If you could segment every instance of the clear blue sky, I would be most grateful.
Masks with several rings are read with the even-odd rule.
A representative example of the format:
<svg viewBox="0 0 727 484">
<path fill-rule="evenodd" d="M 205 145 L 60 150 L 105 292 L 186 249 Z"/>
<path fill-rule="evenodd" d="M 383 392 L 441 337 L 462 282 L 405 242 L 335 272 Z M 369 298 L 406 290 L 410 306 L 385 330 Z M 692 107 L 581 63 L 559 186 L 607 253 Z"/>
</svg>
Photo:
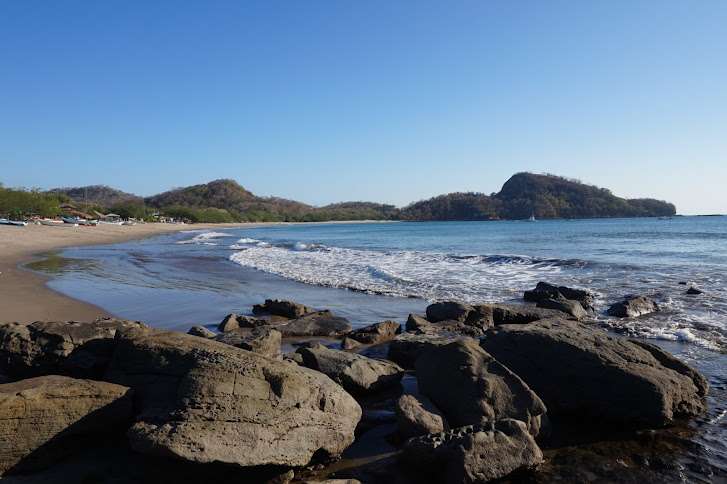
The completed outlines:
<svg viewBox="0 0 727 484">
<path fill-rule="evenodd" d="M 650 197 L 675 202 L 679 213 L 727 213 L 727 4 L 724 0 L 520 1 L 486 0 L 470 1 L 264 1 L 0 0 L 0 180 L 7 186 L 51 188 L 103 184 L 142 196 L 222 178 L 232 178 L 257 195 L 285 197 L 317 205 L 356 199 L 402 205 L 453 191 L 495 192 L 515 172 L 552 173 L 606 188 L 623 197 Z"/>
</svg>

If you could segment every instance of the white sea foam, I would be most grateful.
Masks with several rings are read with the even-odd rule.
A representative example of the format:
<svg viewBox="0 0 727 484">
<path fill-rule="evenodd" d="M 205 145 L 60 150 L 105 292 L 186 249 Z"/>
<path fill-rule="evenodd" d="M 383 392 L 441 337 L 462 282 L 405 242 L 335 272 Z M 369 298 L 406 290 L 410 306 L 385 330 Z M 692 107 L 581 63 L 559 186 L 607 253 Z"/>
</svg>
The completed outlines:
<svg viewBox="0 0 727 484">
<path fill-rule="evenodd" d="M 213 242 L 214 240 L 229 236 L 229 234 L 217 232 L 202 232 L 191 239 L 175 242 L 182 245 L 189 244 L 215 245 L 219 245 L 217 243 Z"/>
<path fill-rule="evenodd" d="M 268 246 L 264 247 L 235 245 L 230 248 L 245 249 L 230 256 L 230 260 L 238 264 L 301 282 L 323 286 L 345 288 L 366 292 L 417 297 L 433 300 L 456 299 L 472 302 L 480 302 L 490 300 L 501 300 L 503 290 L 522 291 L 523 287 L 533 286 L 537 281 L 560 272 L 561 268 L 558 261 L 537 259 L 520 256 L 465 256 L 409 251 L 395 251 L 383 252 L 327 247 L 298 243 L 291 247 Z"/>
</svg>

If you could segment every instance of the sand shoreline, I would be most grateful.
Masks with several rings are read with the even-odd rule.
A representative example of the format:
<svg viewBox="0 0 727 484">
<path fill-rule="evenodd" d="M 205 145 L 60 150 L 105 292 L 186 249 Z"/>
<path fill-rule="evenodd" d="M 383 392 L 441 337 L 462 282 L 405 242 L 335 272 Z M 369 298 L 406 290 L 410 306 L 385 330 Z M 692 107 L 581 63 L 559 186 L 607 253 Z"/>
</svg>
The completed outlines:
<svg viewBox="0 0 727 484">
<path fill-rule="evenodd" d="M 190 230 L 221 229 L 260 225 L 255 223 L 178 225 L 174 224 L 154 223 L 130 226 L 102 225 L 95 227 L 55 227 L 30 224 L 26 227 L 20 227 L 0 225 L 0 322 L 16 322 L 27 324 L 37 321 L 91 321 L 100 317 L 112 316 L 108 312 L 95 305 L 79 301 L 48 288 L 46 284 L 51 278 L 19 267 L 40 258 L 43 252 L 66 247 L 96 245 L 125 242 L 159 234 Z"/>
<path fill-rule="evenodd" d="M 0 225 L 0 322 L 15 322 L 27 324 L 37 321 L 92 321 L 98 318 L 112 316 L 109 312 L 92 304 L 77 300 L 50 289 L 46 284 L 52 278 L 18 267 L 41 258 L 43 252 L 69 247 L 99 245 L 125 242 L 165 233 L 195 230 L 222 229 L 268 225 L 294 225 L 303 223 L 275 222 L 261 223 L 247 223 L 199 224 L 183 225 L 160 223 L 139 224 L 132 226 L 123 226 L 102 224 L 95 227 L 60 227 L 29 224 L 25 227 Z M 308 222 L 304 224 L 351 223 L 387 223 L 391 221 L 365 221 Z"/>
</svg>

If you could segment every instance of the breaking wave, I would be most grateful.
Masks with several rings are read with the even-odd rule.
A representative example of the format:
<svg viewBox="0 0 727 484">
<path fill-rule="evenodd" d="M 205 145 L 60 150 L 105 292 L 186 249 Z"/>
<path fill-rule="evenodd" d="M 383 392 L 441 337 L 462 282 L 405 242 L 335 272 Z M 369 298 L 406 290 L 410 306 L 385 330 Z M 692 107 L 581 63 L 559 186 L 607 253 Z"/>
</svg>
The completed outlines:
<svg viewBox="0 0 727 484">
<path fill-rule="evenodd" d="M 348 289 L 370 293 L 422 298 L 430 300 L 456 299 L 472 302 L 481 302 L 489 300 L 501 300 L 504 291 L 522 292 L 522 288 L 558 274 L 563 266 L 583 264 L 581 261 L 568 261 L 521 256 L 443 254 L 413 251 L 382 251 L 360 250 L 299 243 L 288 245 L 276 246 L 249 239 L 243 244 L 239 242 L 230 248 L 240 250 L 229 257 L 234 263 L 307 284 Z"/>
<path fill-rule="evenodd" d="M 185 245 L 189 244 L 206 245 L 219 245 L 216 241 L 219 239 L 226 237 L 229 237 L 229 234 L 217 232 L 204 232 L 195 236 L 191 239 L 184 240 L 176 242 L 176 244 Z"/>
</svg>

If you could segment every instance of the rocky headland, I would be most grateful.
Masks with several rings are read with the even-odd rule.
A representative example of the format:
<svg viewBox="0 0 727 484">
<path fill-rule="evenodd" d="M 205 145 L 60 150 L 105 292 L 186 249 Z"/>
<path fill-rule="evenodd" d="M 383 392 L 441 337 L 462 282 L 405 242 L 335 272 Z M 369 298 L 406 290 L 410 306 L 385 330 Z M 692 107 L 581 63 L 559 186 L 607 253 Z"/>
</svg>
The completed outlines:
<svg viewBox="0 0 727 484">
<path fill-rule="evenodd" d="M 592 293 L 541 283 L 523 296 L 529 305 L 465 304 L 451 300 L 430 305 L 424 315 L 409 315 L 405 328 L 391 320 L 352 330 L 346 319 L 287 300 L 270 300 L 254 307 L 255 316 L 230 314 L 216 328 L 194 327 L 186 334 L 151 328 L 139 322 L 108 318 L 88 322 L 0 323 L 0 474 L 6 482 L 82 482 L 114 480 L 121 482 L 313 482 L 416 483 L 553 482 L 682 482 L 685 477 L 707 481 L 717 475 L 689 451 L 689 420 L 705 411 L 706 378 L 654 344 L 609 334 L 590 322 Z M 629 298 L 618 304 L 637 307 L 631 312 L 614 309 L 614 318 L 658 310 L 644 299 Z"/>
</svg>

